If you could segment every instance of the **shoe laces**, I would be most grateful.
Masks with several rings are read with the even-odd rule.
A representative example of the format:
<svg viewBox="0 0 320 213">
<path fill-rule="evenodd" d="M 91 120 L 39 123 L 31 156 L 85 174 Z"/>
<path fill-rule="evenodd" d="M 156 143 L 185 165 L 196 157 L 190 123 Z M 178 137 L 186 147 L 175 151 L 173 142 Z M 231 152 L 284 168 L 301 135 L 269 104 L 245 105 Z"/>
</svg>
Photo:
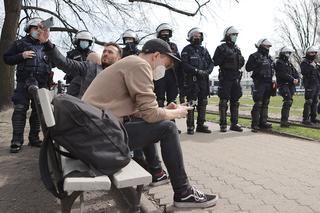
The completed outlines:
<svg viewBox="0 0 320 213">
<path fill-rule="evenodd" d="M 204 193 L 199 190 L 194 186 L 192 186 L 191 189 L 193 192 L 194 197 L 196 201 L 200 201 L 201 200 L 206 199 L 206 197 Z"/>
</svg>

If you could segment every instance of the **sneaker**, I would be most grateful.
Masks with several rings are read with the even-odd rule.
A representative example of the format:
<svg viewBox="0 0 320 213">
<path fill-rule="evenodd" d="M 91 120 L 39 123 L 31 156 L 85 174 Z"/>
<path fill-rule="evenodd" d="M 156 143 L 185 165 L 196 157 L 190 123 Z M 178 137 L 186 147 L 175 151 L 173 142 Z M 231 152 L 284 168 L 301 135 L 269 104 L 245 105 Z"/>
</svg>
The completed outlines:
<svg viewBox="0 0 320 213">
<path fill-rule="evenodd" d="M 307 120 L 303 120 L 302 123 L 302 124 L 307 125 L 312 125 L 311 121 Z"/>
<path fill-rule="evenodd" d="M 42 143 L 42 141 L 40 140 L 32 140 L 34 141 L 29 140 L 28 146 L 37 147 L 41 147 Z"/>
<path fill-rule="evenodd" d="M 319 123 L 320 123 L 320 120 L 316 119 L 311 119 L 311 122 L 316 124 Z"/>
<path fill-rule="evenodd" d="M 216 205 L 216 203 L 218 199 L 218 195 L 213 194 L 213 195 L 204 194 L 193 186 L 189 189 L 187 190 L 185 194 L 177 195 L 175 193 L 174 198 L 174 206 L 180 208 L 205 208 L 210 207 Z"/>
<path fill-rule="evenodd" d="M 160 170 L 162 171 L 152 174 L 152 183 L 150 183 L 150 186 L 158 186 L 163 185 L 169 183 L 169 179 L 166 172 L 162 169 Z"/>
<path fill-rule="evenodd" d="M 281 120 L 280 127 L 285 128 L 289 128 L 290 126 L 291 125 L 287 122 L 282 122 Z"/>
</svg>

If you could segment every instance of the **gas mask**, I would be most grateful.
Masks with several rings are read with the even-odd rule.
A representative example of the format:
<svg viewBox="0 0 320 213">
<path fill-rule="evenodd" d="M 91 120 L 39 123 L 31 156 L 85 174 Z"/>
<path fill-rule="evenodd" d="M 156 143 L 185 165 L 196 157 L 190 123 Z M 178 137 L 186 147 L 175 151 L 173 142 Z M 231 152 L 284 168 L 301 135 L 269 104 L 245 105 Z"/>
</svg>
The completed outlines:
<svg viewBox="0 0 320 213">
<path fill-rule="evenodd" d="M 262 46 L 261 45 L 258 49 L 258 50 L 261 54 L 265 56 L 269 55 L 269 49 L 266 48 Z"/>
<path fill-rule="evenodd" d="M 307 59 L 312 61 L 316 59 L 317 55 L 311 55 L 307 54 L 306 56 L 306 60 Z"/>
<path fill-rule="evenodd" d="M 89 41 L 81 40 L 79 43 L 80 48 L 83 49 L 83 50 L 88 48 L 90 44 L 89 45 Z"/>
<path fill-rule="evenodd" d="M 194 45 L 201 45 L 202 41 L 201 42 L 201 38 L 193 38 L 191 43 Z"/>
</svg>

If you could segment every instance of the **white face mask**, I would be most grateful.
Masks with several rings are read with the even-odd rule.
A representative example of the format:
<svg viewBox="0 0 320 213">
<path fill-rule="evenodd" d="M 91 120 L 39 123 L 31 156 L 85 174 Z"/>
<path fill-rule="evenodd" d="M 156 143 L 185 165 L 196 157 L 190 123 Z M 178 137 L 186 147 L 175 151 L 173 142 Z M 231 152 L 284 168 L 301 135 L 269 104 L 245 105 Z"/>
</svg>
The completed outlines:
<svg viewBox="0 0 320 213">
<path fill-rule="evenodd" d="M 237 39 L 237 35 L 232 35 L 231 34 L 230 39 L 233 43 L 236 43 Z"/>
<path fill-rule="evenodd" d="M 165 76 L 165 73 L 166 69 L 164 65 L 158 65 L 154 70 L 153 74 L 153 78 L 155 81 L 159 80 Z"/>
<path fill-rule="evenodd" d="M 89 41 L 82 41 L 82 39 L 79 43 L 79 45 L 81 49 L 85 49 L 89 47 Z"/>
</svg>

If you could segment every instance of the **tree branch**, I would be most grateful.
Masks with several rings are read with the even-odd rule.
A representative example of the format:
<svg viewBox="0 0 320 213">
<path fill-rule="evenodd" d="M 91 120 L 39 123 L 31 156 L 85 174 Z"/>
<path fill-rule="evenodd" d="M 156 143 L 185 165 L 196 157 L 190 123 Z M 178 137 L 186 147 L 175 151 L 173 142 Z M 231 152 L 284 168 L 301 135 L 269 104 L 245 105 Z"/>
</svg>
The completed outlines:
<svg viewBox="0 0 320 213">
<path fill-rule="evenodd" d="M 194 16 L 198 13 L 201 8 L 210 2 L 210 0 L 208 0 L 204 3 L 200 5 L 197 1 L 198 7 L 196 11 L 192 13 L 193 12 L 187 12 L 183 10 L 178 9 L 167 4 L 166 3 L 158 2 L 151 0 L 127 0 L 132 3 L 135 2 L 141 2 L 145 3 L 152 4 L 163 7 L 175 12 L 188 16 Z"/>
</svg>

